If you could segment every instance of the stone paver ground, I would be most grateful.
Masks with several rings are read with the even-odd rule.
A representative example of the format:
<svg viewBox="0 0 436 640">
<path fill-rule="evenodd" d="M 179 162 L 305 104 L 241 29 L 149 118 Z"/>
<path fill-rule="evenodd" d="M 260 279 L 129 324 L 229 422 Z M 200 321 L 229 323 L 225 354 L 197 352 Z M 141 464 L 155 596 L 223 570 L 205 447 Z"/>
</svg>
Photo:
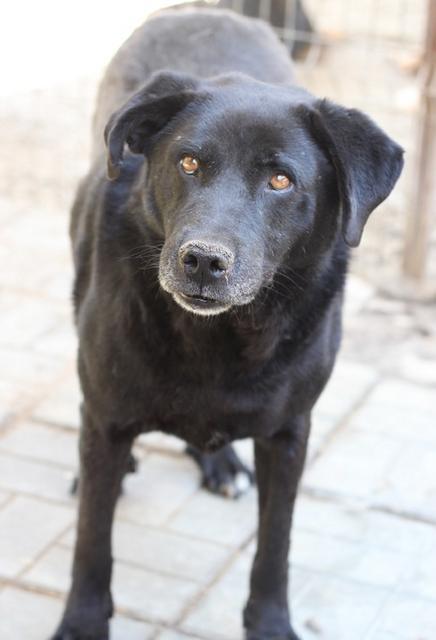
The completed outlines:
<svg viewBox="0 0 436 640">
<path fill-rule="evenodd" d="M 360 361 L 346 345 L 330 383 L 315 412 L 312 442 L 296 515 L 292 557 L 292 599 L 296 626 L 305 640 L 433 640 L 436 630 L 436 389 L 431 380 L 425 384 L 386 372 L 381 344 L 381 363 Z M 21 324 L 9 322 L 5 312 L 9 335 L 21 337 L 23 344 L 3 346 L 4 417 L 0 434 L 0 637 L 5 640 L 37 640 L 47 637 L 59 615 L 68 583 L 74 532 L 76 500 L 69 495 L 69 487 L 77 464 L 78 404 L 80 396 L 74 370 L 75 341 L 65 300 L 58 301 L 37 291 L 18 293 L 23 299 Z M 240 613 L 247 591 L 247 576 L 254 549 L 256 505 L 254 489 L 238 501 L 227 501 L 200 491 L 198 474 L 179 441 L 156 433 L 139 438 L 135 449 L 140 462 L 139 472 L 127 478 L 119 504 L 114 538 L 115 556 L 114 593 L 118 611 L 111 628 L 114 640 L 197 638 L 208 640 L 236 640 L 242 637 Z M 352 275 L 348 292 L 346 342 L 355 320 L 376 296 L 373 289 L 362 303 L 361 288 L 365 285 Z M 252 462 L 251 442 L 237 444 L 246 461 Z M 34 300 L 37 324 L 29 314 Z M 70 271 L 65 267 L 66 286 Z"/>
<path fill-rule="evenodd" d="M 291 588 L 295 625 L 304 640 L 434 640 L 436 636 L 436 341 L 435 306 L 382 296 L 386 282 L 369 283 L 352 269 L 347 291 L 344 345 L 331 381 L 316 410 L 308 462 L 298 502 L 293 539 Z M 61 86 L 12 94 L 0 106 L 4 157 L 0 162 L 0 275 L 0 640 L 45 640 L 59 617 L 68 582 L 77 503 L 68 491 L 77 465 L 78 406 L 80 395 L 75 373 L 75 341 L 70 308 L 71 269 L 66 214 L 75 184 L 87 165 L 87 129 L 97 74 Z M 256 507 L 255 490 L 236 501 L 227 501 L 200 491 L 198 472 L 179 441 L 156 433 L 139 439 L 135 450 L 140 462 L 139 472 L 128 477 L 118 508 L 114 538 L 115 552 L 114 596 L 118 610 L 112 624 L 112 640 L 238 640 L 242 638 L 241 609 L 247 593 L 249 565 L 254 551 Z M 251 442 L 237 443 L 247 462 L 252 461 Z"/>
</svg>

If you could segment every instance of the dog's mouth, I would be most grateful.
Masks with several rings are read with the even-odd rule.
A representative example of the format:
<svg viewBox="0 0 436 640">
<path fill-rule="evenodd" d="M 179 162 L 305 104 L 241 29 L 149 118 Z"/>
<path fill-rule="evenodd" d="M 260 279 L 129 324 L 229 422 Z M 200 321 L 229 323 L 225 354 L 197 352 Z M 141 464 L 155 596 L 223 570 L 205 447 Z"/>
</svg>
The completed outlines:
<svg viewBox="0 0 436 640">
<path fill-rule="evenodd" d="M 232 306 L 216 299 L 200 295 L 192 295 L 179 292 L 175 292 L 172 294 L 175 301 L 184 309 L 200 315 L 216 315 L 226 311 Z"/>
</svg>

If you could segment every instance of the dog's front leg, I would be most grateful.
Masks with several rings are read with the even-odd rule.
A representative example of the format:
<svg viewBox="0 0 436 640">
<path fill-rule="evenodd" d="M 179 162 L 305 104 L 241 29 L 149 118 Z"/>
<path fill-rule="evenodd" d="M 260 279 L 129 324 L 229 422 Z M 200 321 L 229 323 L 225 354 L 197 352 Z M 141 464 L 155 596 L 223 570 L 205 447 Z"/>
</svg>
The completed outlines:
<svg viewBox="0 0 436 640">
<path fill-rule="evenodd" d="M 258 545 L 251 573 L 250 594 L 244 613 L 244 622 L 247 640 L 299 640 L 291 627 L 288 604 L 288 558 L 291 526 L 294 505 L 299 481 L 304 464 L 310 423 L 310 416 L 306 415 L 292 421 L 288 427 L 270 439 L 260 439 L 255 442 L 256 472 L 259 496 L 259 516 Z"/>
<path fill-rule="evenodd" d="M 51 640 L 107 640 L 109 636 L 109 619 L 112 614 L 112 603 L 110 591 L 110 584 L 112 564 L 111 549 L 111 531 L 116 501 L 119 494 L 121 481 L 125 471 L 133 439 L 131 435 L 116 436 L 111 429 L 98 428 L 84 409 L 80 442 L 80 500 L 77 533 L 72 572 L 72 584 L 62 622 Z"/>
</svg>

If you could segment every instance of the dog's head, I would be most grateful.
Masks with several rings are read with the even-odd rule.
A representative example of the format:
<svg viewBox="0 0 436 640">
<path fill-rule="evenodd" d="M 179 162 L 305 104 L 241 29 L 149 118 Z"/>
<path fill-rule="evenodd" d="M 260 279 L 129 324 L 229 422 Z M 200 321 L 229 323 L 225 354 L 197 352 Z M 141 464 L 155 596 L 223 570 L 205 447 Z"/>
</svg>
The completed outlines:
<svg viewBox="0 0 436 640">
<path fill-rule="evenodd" d="M 308 263 L 328 249 L 340 229 L 347 245 L 358 246 L 367 217 L 390 193 L 402 169 L 402 149 L 360 111 L 344 108 L 325 100 L 317 100 L 301 89 L 262 83 L 238 74 L 203 80 L 170 72 L 159 72 L 111 118 L 105 131 L 108 154 L 108 176 L 115 180 L 120 173 L 125 145 L 134 153 L 144 154 L 147 159 L 144 217 L 163 241 L 159 267 L 159 284 L 184 308 L 197 314 L 213 315 L 250 302 L 286 263 L 297 267 Z"/>
</svg>

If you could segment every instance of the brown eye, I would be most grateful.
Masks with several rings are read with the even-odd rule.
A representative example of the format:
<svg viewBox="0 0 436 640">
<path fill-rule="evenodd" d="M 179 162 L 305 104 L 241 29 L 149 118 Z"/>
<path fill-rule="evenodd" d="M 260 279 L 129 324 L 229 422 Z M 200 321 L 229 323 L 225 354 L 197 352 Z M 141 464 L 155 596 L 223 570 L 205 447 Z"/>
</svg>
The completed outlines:
<svg viewBox="0 0 436 640">
<path fill-rule="evenodd" d="M 192 156 L 187 155 L 183 156 L 180 162 L 181 167 L 184 172 L 189 175 L 195 174 L 199 168 L 199 162 L 196 158 Z"/>
<path fill-rule="evenodd" d="M 283 190 L 291 186 L 291 182 L 290 180 L 286 175 L 278 173 L 272 176 L 269 182 L 270 187 L 275 190 Z"/>
</svg>

